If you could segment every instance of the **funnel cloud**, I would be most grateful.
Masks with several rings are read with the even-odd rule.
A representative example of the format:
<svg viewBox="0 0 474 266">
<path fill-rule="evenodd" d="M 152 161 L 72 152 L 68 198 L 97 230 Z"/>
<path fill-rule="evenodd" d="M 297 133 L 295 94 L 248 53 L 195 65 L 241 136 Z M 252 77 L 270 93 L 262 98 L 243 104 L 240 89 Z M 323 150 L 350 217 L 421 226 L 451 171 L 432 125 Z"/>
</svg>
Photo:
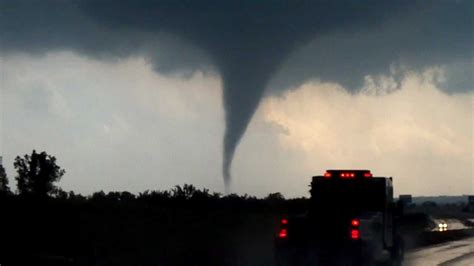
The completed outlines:
<svg viewBox="0 0 474 266">
<path fill-rule="evenodd" d="M 406 69 L 420 69 L 434 65 L 456 66 L 451 69 L 456 77 L 463 76 L 466 84 L 459 84 L 450 93 L 472 89 L 472 75 L 461 66 L 472 66 L 472 12 L 473 4 L 470 0 L 451 3 L 443 1 L 403 1 L 391 2 L 369 1 L 353 3 L 344 1 L 92 1 L 73 3 L 62 1 L 6 1 L 1 2 L 0 31 L 2 35 L 2 53 L 27 53 L 39 55 L 52 51 L 65 50 L 72 51 L 101 60 L 116 60 L 136 55 L 146 57 L 153 65 L 155 70 L 164 73 L 186 75 L 195 71 L 202 71 L 219 75 L 222 79 L 226 129 L 223 141 L 223 177 L 228 192 L 231 184 L 231 164 L 237 147 L 262 98 L 269 93 L 277 93 L 294 87 L 308 80 L 317 79 L 336 82 L 355 92 L 367 74 L 379 74 L 389 70 L 394 63 L 402 65 Z"/>
</svg>

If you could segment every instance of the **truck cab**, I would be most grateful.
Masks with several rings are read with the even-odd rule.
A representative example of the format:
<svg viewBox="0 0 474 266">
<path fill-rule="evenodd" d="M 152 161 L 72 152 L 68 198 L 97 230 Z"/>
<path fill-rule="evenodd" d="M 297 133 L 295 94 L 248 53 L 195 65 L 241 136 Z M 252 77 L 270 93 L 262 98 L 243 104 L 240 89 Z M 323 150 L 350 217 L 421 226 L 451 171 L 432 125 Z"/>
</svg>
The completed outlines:
<svg viewBox="0 0 474 266">
<path fill-rule="evenodd" d="M 384 261 L 396 265 L 400 263 L 403 255 L 401 239 L 398 235 L 396 224 L 396 205 L 393 199 L 393 190 L 392 179 L 387 177 L 374 177 L 369 170 L 327 170 L 325 174 L 312 177 L 310 206 L 306 214 L 292 217 L 284 217 L 281 221 L 280 229 L 275 241 L 277 263 L 281 265 L 369 265 Z"/>
</svg>

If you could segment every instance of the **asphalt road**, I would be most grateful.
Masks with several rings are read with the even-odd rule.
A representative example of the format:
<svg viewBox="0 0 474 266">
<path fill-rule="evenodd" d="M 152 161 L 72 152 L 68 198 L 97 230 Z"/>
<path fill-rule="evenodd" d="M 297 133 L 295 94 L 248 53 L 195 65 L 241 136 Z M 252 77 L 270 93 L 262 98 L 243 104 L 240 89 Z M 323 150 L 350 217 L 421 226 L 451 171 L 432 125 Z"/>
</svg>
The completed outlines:
<svg viewBox="0 0 474 266">
<path fill-rule="evenodd" d="M 437 265 L 446 266 L 450 265 L 463 266 L 465 265 L 474 266 L 474 237 L 461 240 L 448 242 L 432 246 L 411 251 L 406 256 L 404 265 L 411 266 L 424 266 Z"/>
</svg>

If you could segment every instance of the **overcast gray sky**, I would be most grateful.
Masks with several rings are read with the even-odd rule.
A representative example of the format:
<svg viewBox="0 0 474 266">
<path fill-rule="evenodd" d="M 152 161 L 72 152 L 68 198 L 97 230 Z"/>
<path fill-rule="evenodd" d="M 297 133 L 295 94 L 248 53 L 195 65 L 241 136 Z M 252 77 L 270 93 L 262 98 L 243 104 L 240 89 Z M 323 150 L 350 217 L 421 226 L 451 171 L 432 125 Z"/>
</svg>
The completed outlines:
<svg viewBox="0 0 474 266">
<path fill-rule="evenodd" d="M 394 6 L 366 4 L 354 5 L 332 4 L 310 1 L 301 6 L 288 6 L 285 1 L 268 2 L 264 5 L 230 1 L 216 6 L 212 1 L 167 5 L 160 1 L 148 2 L 138 5 L 125 1 L 97 5 L 88 1 L 66 4 L 61 1 L 0 1 L 3 13 L 0 17 L 2 38 L 1 68 L 0 151 L 11 179 L 14 175 L 12 163 L 15 156 L 37 150 L 54 154 L 67 173 L 59 185 L 65 189 L 88 193 L 99 190 L 126 190 L 137 192 L 147 189 L 167 189 L 177 184 L 190 183 L 216 191 L 224 191 L 223 175 L 228 166 L 232 175 L 232 191 L 262 196 L 278 190 L 289 196 L 306 196 L 311 176 L 330 168 L 369 168 L 377 175 L 394 176 L 397 193 L 424 195 L 474 193 L 473 160 L 473 15 L 472 2 L 402 1 Z"/>
</svg>

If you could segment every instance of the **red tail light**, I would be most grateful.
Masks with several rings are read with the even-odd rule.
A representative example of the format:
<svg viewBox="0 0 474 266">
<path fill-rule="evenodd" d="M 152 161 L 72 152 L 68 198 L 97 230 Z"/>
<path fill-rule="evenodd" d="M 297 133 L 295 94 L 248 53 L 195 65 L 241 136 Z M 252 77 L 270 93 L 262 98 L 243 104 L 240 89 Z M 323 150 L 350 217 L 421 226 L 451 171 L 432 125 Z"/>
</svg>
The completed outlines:
<svg viewBox="0 0 474 266">
<path fill-rule="evenodd" d="M 370 172 L 365 172 L 364 175 L 365 178 L 371 178 L 372 177 L 372 173 Z"/>
<path fill-rule="evenodd" d="M 329 172 L 325 172 L 324 177 L 327 178 L 331 178 L 332 174 Z"/>
<path fill-rule="evenodd" d="M 358 229 L 352 229 L 351 232 L 351 236 L 350 234 L 351 239 L 356 240 L 360 238 L 360 233 Z"/>
<path fill-rule="evenodd" d="M 351 221 L 351 225 L 355 227 L 359 226 L 360 225 L 360 221 L 358 219 L 354 219 Z"/>
<path fill-rule="evenodd" d="M 287 225 L 288 224 L 288 220 L 284 218 L 281 220 L 281 224 L 283 225 Z"/>
<path fill-rule="evenodd" d="M 281 229 L 278 235 L 279 238 L 286 238 L 287 236 L 287 229 L 283 228 L 284 229 Z"/>
</svg>

